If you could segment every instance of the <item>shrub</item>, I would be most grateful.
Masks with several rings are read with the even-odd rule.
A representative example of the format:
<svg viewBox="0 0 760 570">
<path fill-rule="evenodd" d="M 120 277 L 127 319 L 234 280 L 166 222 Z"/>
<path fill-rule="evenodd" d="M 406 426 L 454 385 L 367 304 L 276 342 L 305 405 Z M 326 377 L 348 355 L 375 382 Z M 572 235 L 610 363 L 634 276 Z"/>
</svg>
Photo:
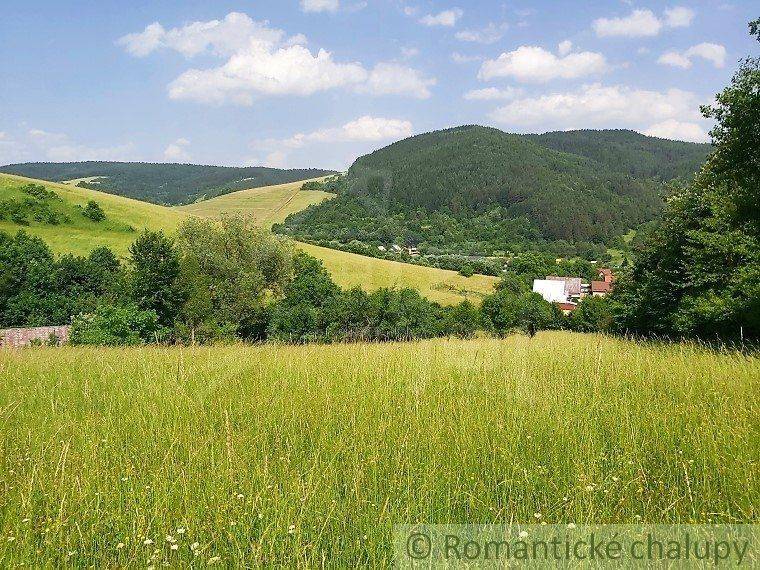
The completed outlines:
<svg viewBox="0 0 760 570">
<path fill-rule="evenodd" d="M 73 319 L 70 335 L 70 343 L 76 345 L 107 345 L 124 346 L 137 345 L 157 340 L 159 330 L 158 318 L 155 312 L 151 310 L 144 311 L 133 305 L 109 305 L 105 304 L 99 306 L 93 314 L 81 314 Z"/>
<path fill-rule="evenodd" d="M 90 200 L 87 204 L 82 210 L 82 214 L 87 218 L 95 222 L 99 222 L 105 219 L 106 217 L 105 213 L 96 201 Z"/>
</svg>

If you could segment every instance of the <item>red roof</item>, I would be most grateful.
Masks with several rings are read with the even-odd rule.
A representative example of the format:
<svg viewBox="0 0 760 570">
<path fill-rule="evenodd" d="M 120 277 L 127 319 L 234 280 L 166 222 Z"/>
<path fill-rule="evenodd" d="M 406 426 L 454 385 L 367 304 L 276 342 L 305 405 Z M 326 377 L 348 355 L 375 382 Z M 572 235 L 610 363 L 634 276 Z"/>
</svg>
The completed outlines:
<svg viewBox="0 0 760 570">
<path fill-rule="evenodd" d="M 602 281 L 591 281 L 591 289 L 592 293 L 607 293 L 611 291 L 612 285 L 610 282 Z"/>
<path fill-rule="evenodd" d="M 573 303 L 557 303 L 558 307 L 563 311 L 572 311 L 576 309 L 577 305 Z"/>
<path fill-rule="evenodd" d="M 601 268 L 598 273 L 602 280 L 606 282 L 613 282 L 615 278 L 613 273 L 612 273 L 611 269 L 607 268 Z"/>
</svg>

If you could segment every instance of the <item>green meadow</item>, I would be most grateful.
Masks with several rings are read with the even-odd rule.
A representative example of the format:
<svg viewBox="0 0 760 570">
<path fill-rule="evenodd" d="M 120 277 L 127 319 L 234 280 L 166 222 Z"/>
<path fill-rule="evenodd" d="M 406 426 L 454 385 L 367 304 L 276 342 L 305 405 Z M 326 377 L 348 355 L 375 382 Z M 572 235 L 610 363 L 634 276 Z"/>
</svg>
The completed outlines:
<svg viewBox="0 0 760 570">
<path fill-rule="evenodd" d="M 534 337 L 319 346 L 152 347 L 121 349 L 63 347 L 0 351 L 0 567 L 148 567 L 220 564 L 230 567 L 390 565 L 392 526 L 397 523 L 531 522 L 564 523 L 666 523 L 753 522 L 760 513 L 758 462 L 760 451 L 760 360 L 746 355 L 713 352 L 690 344 L 658 345 L 563 332 L 546 332 Z"/>
</svg>

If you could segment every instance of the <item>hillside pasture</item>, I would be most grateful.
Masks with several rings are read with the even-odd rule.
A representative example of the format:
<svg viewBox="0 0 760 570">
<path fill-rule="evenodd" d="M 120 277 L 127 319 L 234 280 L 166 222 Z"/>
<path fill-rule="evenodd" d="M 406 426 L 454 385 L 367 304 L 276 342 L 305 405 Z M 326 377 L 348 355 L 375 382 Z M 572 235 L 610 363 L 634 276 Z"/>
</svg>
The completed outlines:
<svg viewBox="0 0 760 570">
<path fill-rule="evenodd" d="M 239 191 L 176 208 L 179 211 L 203 217 L 219 218 L 224 215 L 242 215 L 251 217 L 257 225 L 264 227 L 270 227 L 274 224 L 283 222 L 289 214 L 300 211 L 313 204 L 317 204 L 335 195 L 321 191 L 300 190 L 305 181 L 297 182 L 244 190 Z M 319 182 L 325 178 L 315 178 Z"/>
<path fill-rule="evenodd" d="M 55 209 L 70 216 L 72 222 L 55 225 L 30 220 L 29 226 L 21 226 L 9 220 L 0 220 L 0 230 L 13 234 L 22 229 L 28 233 L 43 238 L 55 253 L 71 253 L 85 255 L 97 246 L 108 246 L 121 255 L 126 254 L 129 246 L 142 229 L 162 230 L 170 234 L 174 232 L 186 215 L 168 208 L 115 195 L 77 187 L 73 185 L 55 183 L 6 174 L 0 174 L 0 200 L 24 198 L 19 188 L 30 183 L 40 184 L 55 192 L 61 200 L 52 204 Z M 92 222 L 79 214 L 76 206 L 85 206 L 90 199 L 96 201 L 106 214 L 106 219 L 100 222 Z"/>
</svg>

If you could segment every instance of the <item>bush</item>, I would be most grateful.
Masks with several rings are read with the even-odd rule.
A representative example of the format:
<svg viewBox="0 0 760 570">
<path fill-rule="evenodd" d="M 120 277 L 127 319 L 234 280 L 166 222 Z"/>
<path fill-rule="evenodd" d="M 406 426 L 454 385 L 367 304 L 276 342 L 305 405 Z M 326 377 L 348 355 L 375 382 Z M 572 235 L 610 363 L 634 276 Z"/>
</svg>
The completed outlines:
<svg viewBox="0 0 760 570">
<path fill-rule="evenodd" d="M 157 340 L 159 331 L 158 318 L 153 310 L 144 311 L 133 305 L 104 305 L 99 306 L 93 314 L 81 314 L 73 319 L 70 335 L 70 343 L 74 345 L 106 345 L 125 346 L 138 345 Z"/>
<path fill-rule="evenodd" d="M 610 330 L 612 323 L 612 315 L 609 297 L 590 296 L 583 299 L 576 309 L 571 314 L 569 318 L 570 328 L 575 331 L 582 332 L 604 332 Z"/>
<path fill-rule="evenodd" d="M 105 213 L 96 201 L 90 200 L 87 204 L 82 210 L 82 214 L 87 218 L 95 222 L 99 222 L 105 219 L 106 217 Z"/>
<path fill-rule="evenodd" d="M 447 310 L 446 328 L 446 332 L 461 338 L 473 338 L 481 323 L 480 312 L 470 301 L 466 300 L 454 307 Z"/>
<path fill-rule="evenodd" d="M 459 273 L 460 275 L 466 277 L 472 277 L 474 274 L 474 270 L 472 266 L 470 265 L 464 265 L 460 268 Z"/>
</svg>

